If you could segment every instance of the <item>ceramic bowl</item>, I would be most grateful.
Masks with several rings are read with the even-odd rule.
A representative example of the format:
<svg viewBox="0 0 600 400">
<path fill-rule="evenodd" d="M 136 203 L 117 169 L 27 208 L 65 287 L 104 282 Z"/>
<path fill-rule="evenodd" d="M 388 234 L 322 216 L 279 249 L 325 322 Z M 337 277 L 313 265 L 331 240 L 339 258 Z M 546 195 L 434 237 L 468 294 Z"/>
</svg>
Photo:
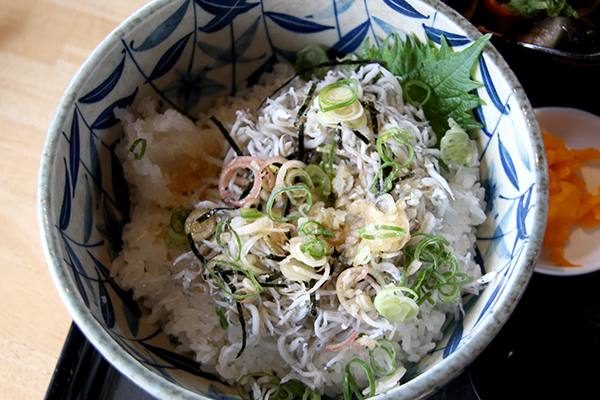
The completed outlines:
<svg viewBox="0 0 600 400">
<path fill-rule="evenodd" d="M 39 178 L 39 211 L 42 240 L 49 267 L 60 294 L 77 325 L 104 357 L 126 376 L 153 396 L 163 399 L 212 399 L 239 398 L 235 388 L 223 384 L 204 372 L 198 364 L 174 352 L 174 345 L 147 318 L 148 312 L 115 284 L 109 273 L 111 261 L 122 245 L 121 231 L 130 213 L 129 191 L 113 149 L 122 131 L 114 112 L 115 107 L 135 106 L 146 94 L 156 97 L 162 104 L 192 115 L 209 106 L 218 96 L 229 95 L 242 81 L 255 82 L 258 75 L 278 61 L 293 61 L 296 51 L 316 42 L 343 53 L 358 52 L 367 37 L 377 44 L 392 31 L 438 42 L 443 34 L 458 51 L 482 35 L 461 16 L 440 2 L 432 0 L 311 1 L 303 2 L 264 0 L 156 0 L 125 21 L 101 43 L 77 73 L 61 101 L 47 136 Z M 476 109 L 475 117 L 486 127 L 474 132 L 481 154 L 481 177 L 487 192 L 487 219 L 477 233 L 478 260 L 490 279 L 481 295 L 465 298 L 465 315 L 446 321 L 442 341 L 418 363 L 410 365 L 401 385 L 378 397 L 404 399 L 425 397 L 464 370 L 493 338 L 514 309 L 530 278 L 541 246 L 547 211 L 547 172 L 540 132 L 530 104 L 512 72 L 492 45 L 487 45 L 474 71 L 474 78 L 483 84 L 476 92 L 487 104 Z"/>
</svg>

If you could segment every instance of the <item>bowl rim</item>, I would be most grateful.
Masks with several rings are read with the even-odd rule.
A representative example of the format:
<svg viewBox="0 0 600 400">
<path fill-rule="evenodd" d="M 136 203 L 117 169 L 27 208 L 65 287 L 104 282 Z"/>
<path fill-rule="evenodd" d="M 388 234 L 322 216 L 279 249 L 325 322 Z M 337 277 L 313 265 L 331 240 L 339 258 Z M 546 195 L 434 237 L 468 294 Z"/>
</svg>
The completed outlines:
<svg viewBox="0 0 600 400">
<path fill-rule="evenodd" d="M 80 90 L 87 82 L 87 76 L 113 49 L 120 42 L 122 37 L 136 28 L 149 16 L 179 0 L 152 0 L 119 24 L 91 53 L 73 77 L 61 99 L 49 128 L 42 155 L 38 177 L 37 199 L 38 219 L 42 245 L 51 276 L 62 300 L 76 324 L 97 350 L 119 371 L 156 398 L 198 400 L 204 397 L 163 379 L 158 379 L 155 373 L 144 367 L 118 345 L 100 324 L 85 305 L 76 287 L 62 269 L 56 257 L 58 244 L 53 238 L 47 209 L 52 206 L 50 180 L 54 156 L 62 128 Z M 505 299 L 492 316 L 482 323 L 479 334 L 474 337 L 449 356 L 431 368 L 429 373 L 419 375 L 408 382 L 379 396 L 383 398 L 407 399 L 412 398 L 425 398 L 461 373 L 491 341 L 504 324 L 518 303 L 532 275 L 541 248 L 548 206 L 537 208 L 535 230 L 529 233 L 529 240 L 522 262 L 522 268 L 515 270 L 512 279 L 514 283 L 504 292 Z M 501 67 L 505 79 L 512 85 L 520 107 L 528 123 L 530 138 L 537 156 L 535 167 L 536 177 L 536 194 L 540 204 L 548 204 L 548 181 L 544 149 L 539 126 L 530 103 L 516 76 L 493 45 L 489 41 L 483 52 Z M 435 10 L 448 16 L 473 40 L 483 35 L 461 15 L 444 3 L 434 0 L 418 0 Z"/>
<path fill-rule="evenodd" d="M 112 338 L 94 317 L 91 312 L 85 305 L 77 288 L 60 266 L 60 261 L 55 258 L 58 246 L 52 235 L 47 210 L 52 206 L 50 183 L 51 168 L 54 162 L 54 156 L 62 128 L 80 90 L 86 85 L 89 74 L 114 48 L 126 34 L 136 29 L 149 16 L 179 0 L 152 0 L 132 14 L 110 32 L 89 55 L 74 75 L 61 98 L 49 127 L 47 136 L 43 149 L 38 176 L 37 198 L 38 214 L 38 222 L 44 255 L 53 281 L 63 302 L 67 308 L 74 322 L 101 355 L 123 375 L 127 377 L 157 399 L 169 399 L 176 398 L 188 400 L 197 400 L 203 397 L 163 379 L 157 379 L 157 375 L 137 362 L 134 357 L 125 352 Z"/>
</svg>

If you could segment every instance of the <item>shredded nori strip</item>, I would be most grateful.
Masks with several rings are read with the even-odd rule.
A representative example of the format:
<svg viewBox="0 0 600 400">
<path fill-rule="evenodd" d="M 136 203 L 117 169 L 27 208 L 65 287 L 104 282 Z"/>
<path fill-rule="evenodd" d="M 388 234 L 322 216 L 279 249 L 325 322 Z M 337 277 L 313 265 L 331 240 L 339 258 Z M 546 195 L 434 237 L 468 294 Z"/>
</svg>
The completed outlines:
<svg viewBox="0 0 600 400">
<path fill-rule="evenodd" d="M 264 287 L 284 288 L 287 288 L 287 285 L 285 284 L 272 283 L 260 282 L 260 285 Z"/>
<path fill-rule="evenodd" d="M 248 196 L 252 189 L 254 185 L 254 180 L 251 180 L 248 184 L 244 189 L 240 196 L 239 200 L 241 200 Z"/>
<path fill-rule="evenodd" d="M 356 130 L 353 130 L 353 133 L 362 141 L 367 145 L 371 144 L 370 143 L 369 139 L 366 137 L 360 132 Z"/>
<path fill-rule="evenodd" d="M 375 138 L 378 136 L 378 125 L 377 116 L 379 112 L 375 107 L 374 103 L 371 101 L 361 101 L 361 103 L 366 110 L 369 111 L 371 121 L 372 129 Z"/>
<path fill-rule="evenodd" d="M 220 121 L 213 115 L 210 116 L 211 121 L 213 121 L 232 148 L 237 155 L 238 156 L 244 156 L 244 154 L 241 150 L 237 144 L 230 135 L 230 134 Z"/>
<path fill-rule="evenodd" d="M 187 234 L 188 241 L 190 245 L 191 249 L 193 253 L 200 261 L 204 266 L 207 262 L 206 258 L 202 255 L 196 246 L 195 242 L 193 238 L 192 234 Z"/>
<path fill-rule="evenodd" d="M 298 132 L 298 159 L 301 160 L 304 158 L 304 154 L 305 150 L 304 145 L 304 136 L 305 138 L 304 131 L 305 127 L 304 123 L 305 122 L 301 123 Z"/>
<path fill-rule="evenodd" d="M 305 113 L 311 102 L 317 85 L 316 82 L 313 82 L 307 94 L 307 96 L 304 102 L 301 107 L 300 107 L 295 120 L 294 126 L 297 127 L 301 119 Z"/>
<path fill-rule="evenodd" d="M 336 143 L 339 151 L 343 150 L 343 146 L 341 133 L 342 133 L 341 129 L 336 129 L 334 141 L 335 141 L 335 145 Z"/>
<path fill-rule="evenodd" d="M 317 316 L 316 298 L 316 294 L 317 293 L 313 292 L 309 294 L 310 306 L 310 311 L 312 316 L 315 317 Z M 309 283 L 309 288 L 313 288 L 316 283 L 315 279 L 311 279 Z"/>
<path fill-rule="evenodd" d="M 220 208 L 216 208 L 209 211 L 201 215 L 201 216 L 197 218 L 195 222 L 201 223 L 205 221 L 209 218 L 213 216 L 216 212 L 221 211 L 231 211 L 236 210 L 236 208 L 232 208 L 222 207 Z"/>
<path fill-rule="evenodd" d="M 245 320 L 243 314 L 243 309 L 240 302 L 236 300 L 236 303 L 240 325 L 242 330 L 242 346 L 236 357 L 238 359 L 246 348 L 246 336 L 247 336 Z M 223 280 L 229 287 L 231 292 L 234 293 L 236 289 L 229 279 L 229 277 L 224 273 L 225 271 L 217 265 L 214 270 L 220 275 Z"/>
<path fill-rule="evenodd" d="M 264 280 L 267 282 L 271 282 L 280 278 L 284 276 L 283 275 L 281 272 L 277 272 L 277 273 L 271 275 Z M 283 257 L 272 255 L 270 255 L 266 257 L 269 257 L 271 260 L 270 256 L 277 257 L 277 261 L 281 261 L 285 259 L 285 257 Z"/>
</svg>

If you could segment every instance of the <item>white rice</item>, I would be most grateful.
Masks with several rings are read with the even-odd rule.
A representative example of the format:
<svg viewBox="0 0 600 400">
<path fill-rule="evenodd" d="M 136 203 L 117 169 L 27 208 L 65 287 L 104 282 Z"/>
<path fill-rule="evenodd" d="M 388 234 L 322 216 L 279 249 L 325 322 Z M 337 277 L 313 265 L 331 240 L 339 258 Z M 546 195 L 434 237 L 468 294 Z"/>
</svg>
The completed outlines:
<svg viewBox="0 0 600 400">
<path fill-rule="evenodd" d="M 152 312 L 151 318 L 162 325 L 165 333 L 176 336 L 180 343 L 176 351 L 192 354 L 206 372 L 215 373 L 232 385 L 246 373 L 257 372 L 277 374 L 283 381 L 295 379 L 330 396 L 341 392 L 343 369 L 347 362 L 361 355 L 351 345 L 336 351 L 324 351 L 325 346 L 342 342 L 353 329 L 373 339 L 389 337 L 397 344 L 399 372 L 388 384 L 393 386 L 401 376 L 402 367 L 418 361 L 435 347 L 447 315 L 461 312 L 460 297 L 450 304 L 423 302 L 417 317 L 399 324 L 392 330 L 374 327 L 350 315 L 339 303 L 333 282 L 317 290 L 318 314 L 312 317 L 309 295 L 299 295 L 304 285 L 287 280 L 287 288 L 267 287 L 262 294 L 243 304 L 248 340 L 247 347 L 238 358 L 243 336 L 235 302 L 212 281 L 202 265 L 189 249 L 168 248 L 162 235 L 174 207 L 207 209 L 231 206 L 218 194 L 219 171 L 236 156 L 208 116 L 214 115 L 227 127 L 233 138 L 248 155 L 265 159 L 278 156 L 286 157 L 298 150 L 298 130 L 292 125 L 311 85 L 297 80 L 264 104 L 257 116 L 258 106 L 293 73 L 287 65 L 277 65 L 274 73 L 265 75 L 260 85 L 240 90 L 237 96 L 222 99 L 194 123 L 171 109 L 159 114 L 156 101 L 147 98 L 134 110 L 119 110 L 117 114 L 125 127 L 125 135 L 117 151 L 131 189 L 131 199 L 134 204 L 130 222 L 123 231 L 124 249 L 113 263 L 112 273 L 123 288 L 132 290 Z M 468 275 L 471 283 L 479 278 L 482 272 L 474 260 L 475 227 L 485 220 L 483 190 L 478 182 L 478 167 L 469 168 L 453 166 L 450 175 L 438 166 L 439 150 L 429 148 L 436 140 L 421 111 L 403 103 L 398 85 L 370 65 L 357 72 L 345 71 L 331 73 L 318 85 L 317 90 L 341 78 L 356 76 L 361 81 L 363 96 L 377 103 L 380 132 L 393 126 L 410 131 L 416 159 L 400 175 L 414 173 L 414 177 L 398 182 L 392 192 L 395 200 L 400 199 L 412 234 L 419 232 L 445 237 L 458 261 L 459 271 Z M 345 129 L 341 133 L 343 149 L 336 153 L 336 177 L 332 184 L 342 210 L 363 200 L 376 201 L 369 189 L 380 161 L 372 137 L 370 145 L 363 143 L 352 131 Z M 391 253 L 374 254 L 368 265 L 393 284 L 400 278 L 401 252 Z M 321 127 L 309 112 L 306 119 L 305 146 L 307 150 L 327 145 L 333 138 L 333 130 Z M 322 204 L 313 206 L 312 214 L 330 227 L 337 226 L 340 232 L 354 223 L 345 212 L 325 208 Z M 339 248 L 344 262 L 350 263 L 360 247 L 360 237 L 349 233 Z M 142 160 L 136 160 L 128 148 L 139 137 L 147 140 L 147 150 Z M 216 257 L 223 250 L 206 239 L 201 248 Z M 220 305 L 229 323 L 229 329 L 222 330 L 215 308 Z M 264 244 L 256 238 L 252 251 L 265 253 Z M 259 386 L 247 384 L 246 388 L 261 397 Z M 378 391 L 387 387 L 382 378 L 378 383 Z M 468 285 L 470 291 L 477 292 L 477 285 Z M 241 183 L 229 189 L 244 189 Z M 276 263 L 266 263 L 269 268 L 276 268 Z M 380 324 L 388 323 L 380 316 Z"/>
</svg>

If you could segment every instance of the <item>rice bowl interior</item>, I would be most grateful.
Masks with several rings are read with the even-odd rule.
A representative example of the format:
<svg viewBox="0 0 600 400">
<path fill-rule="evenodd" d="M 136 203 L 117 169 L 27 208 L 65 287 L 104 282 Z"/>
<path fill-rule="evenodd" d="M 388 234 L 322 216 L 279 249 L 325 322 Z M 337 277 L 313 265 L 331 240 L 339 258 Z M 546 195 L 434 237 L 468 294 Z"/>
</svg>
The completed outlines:
<svg viewBox="0 0 600 400">
<path fill-rule="evenodd" d="M 225 18 L 203 1 L 154 2 L 118 29 L 82 68 L 51 128 L 40 177 L 44 240 L 53 276 L 76 322 L 110 362 L 151 393 L 164 398 L 185 398 L 237 396 L 236 382 L 249 372 L 284 375 L 326 396 L 340 396 L 345 365 L 366 349 L 352 344 L 357 337 L 368 348 L 369 340 L 394 339 L 398 365 L 392 378 L 377 377 L 378 387 L 396 398 L 415 398 L 434 389 L 462 370 L 496 334 L 526 285 L 539 249 L 544 228 L 546 191 L 539 131 L 528 103 L 514 77 L 493 48 L 487 46 L 474 71 L 474 79 L 482 84 L 476 92 L 485 103 L 473 113 L 484 128 L 469 131 L 479 155 L 471 167 L 450 166 L 451 174 L 439 167 L 435 136 L 418 108 L 405 103 L 394 82 L 381 75 L 378 64 L 334 71 L 320 81 L 306 111 L 302 147 L 295 119 L 312 86 L 299 78 L 277 91 L 293 72 L 285 57 L 315 43 L 359 53 L 366 36 L 378 43 L 396 26 L 424 38 L 445 32 L 456 51 L 467 47 L 481 35 L 444 5 L 421 2 L 348 2 L 349 8 L 332 12 L 329 2 L 320 3 L 321 11 L 309 16 L 289 4 L 269 2 L 230 6 L 236 18 Z M 406 257 L 402 249 L 421 233 L 444 237 L 456 258 L 464 300 L 420 302 L 418 316 L 398 323 L 378 314 L 373 300 L 388 284 L 412 286 L 419 273 L 418 265 L 406 278 L 397 264 Z M 243 192 L 253 184 L 247 175 L 223 183 L 221 171 L 241 156 L 251 161 L 275 159 L 272 177 L 290 158 L 312 166 L 323 162 L 332 182 L 329 192 L 315 192 L 311 207 L 294 205 L 286 210 L 271 193 L 281 187 L 265 183 L 250 201 Z M 329 84 L 357 77 L 364 103 L 373 102 L 381 112 L 376 133 L 369 119 L 368 130 L 331 128 L 319 114 L 318 93 Z M 211 210 L 226 209 L 212 215 L 222 234 L 194 240 L 201 255 L 254 270 L 253 275 L 229 273 L 247 295 L 236 301 L 203 265 L 187 241 L 167 232 L 177 208 L 197 212 L 196 218 Z M 306 258 L 308 238 L 301 225 L 314 220 L 335 237 L 324 238 L 326 253 Z M 384 192 L 385 176 L 379 169 L 387 147 L 402 165 L 392 189 Z M 377 137 L 394 130 L 405 133 L 383 144 L 383 153 L 377 151 Z M 237 154 L 221 133 L 215 119 L 224 125 L 244 155 Z M 239 46 L 234 60 L 225 56 L 228 45 L 218 54 L 215 45 L 234 42 Z M 285 275 L 259 293 L 257 284 L 278 271 Z M 303 29 L 298 41 L 275 41 Z M 184 94 L 177 82 L 202 90 Z M 244 308 L 246 336 L 240 325 L 239 308 Z M 242 214 L 253 207 L 261 213 L 249 219 Z M 347 276 L 342 294 L 335 278 Z M 370 385 L 356 372 L 362 390 Z M 252 164 L 241 164 L 239 173 L 252 168 Z M 93 60 L 104 60 L 105 67 L 97 67 Z M 367 22 L 356 22 L 368 10 Z M 310 272 L 303 267 L 316 260 Z M 297 277 L 298 267 L 308 278 Z M 302 265 L 285 263 L 301 259 Z M 251 88 L 239 83 L 250 80 Z"/>
</svg>

